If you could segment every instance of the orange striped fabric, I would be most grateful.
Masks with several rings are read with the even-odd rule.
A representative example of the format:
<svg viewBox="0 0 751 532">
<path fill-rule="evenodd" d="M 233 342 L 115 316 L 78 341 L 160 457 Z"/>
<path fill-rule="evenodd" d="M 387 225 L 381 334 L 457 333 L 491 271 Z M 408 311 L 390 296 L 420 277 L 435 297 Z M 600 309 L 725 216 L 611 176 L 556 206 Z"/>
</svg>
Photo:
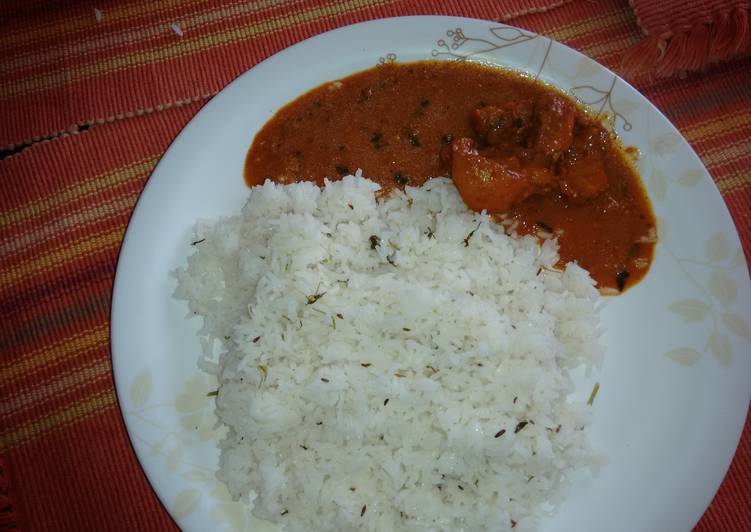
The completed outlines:
<svg viewBox="0 0 751 532">
<path fill-rule="evenodd" d="M 0 216 L 0 446 L 0 526 L 34 530 L 168 530 L 176 528 L 149 487 L 131 449 L 116 405 L 109 352 L 109 307 L 117 254 L 132 208 L 152 169 L 178 132 L 209 98 L 235 77 L 269 55 L 307 37 L 342 25 L 380 17 L 416 14 L 448 14 L 506 21 L 553 37 L 617 70 L 623 53 L 642 38 L 627 0 L 580 3 L 567 0 L 524 0 L 461 2 L 449 0 L 308 0 L 206 1 L 202 0 L 61 2 L 5 1 L 0 28 L 0 153 Z M 727 202 L 742 239 L 747 260 L 751 252 L 751 58 L 733 60 L 682 79 L 636 79 L 634 84 L 676 124 L 705 162 Z M 751 530 L 751 425 L 749 421 L 728 477 L 696 530 Z"/>
</svg>

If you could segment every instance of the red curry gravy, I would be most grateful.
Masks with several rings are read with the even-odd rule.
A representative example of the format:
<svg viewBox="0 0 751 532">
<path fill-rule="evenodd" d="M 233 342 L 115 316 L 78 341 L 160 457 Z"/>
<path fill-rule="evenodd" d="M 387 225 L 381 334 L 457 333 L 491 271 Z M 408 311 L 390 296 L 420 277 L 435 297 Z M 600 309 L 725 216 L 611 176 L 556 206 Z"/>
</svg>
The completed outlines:
<svg viewBox="0 0 751 532">
<path fill-rule="evenodd" d="M 548 86 L 510 72 L 471 63 L 425 61 L 405 64 L 385 64 L 315 88 L 282 108 L 256 135 L 244 164 L 247 185 L 261 184 L 267 179 L 280 183 L 310 180 L 322 186 L 324 178 L 335 179 L 361 168 L 365 177 L 379 183 L 385 191 L 422 184 L 431 177 L 450 175 L 469 207 L 515 220 L 518 232 L 528 234 L 551 233 L 558 236 L 561 264 L 574 260 L 590 272 L 600 288 L 624 289 L 638 282 L 646 273 L 652 259 L 655 237 L 655 218 L 637 173 L 619 142 L 569 98 Z M 496 180 L 492 172 L 504 174 Z"/>
</svg>

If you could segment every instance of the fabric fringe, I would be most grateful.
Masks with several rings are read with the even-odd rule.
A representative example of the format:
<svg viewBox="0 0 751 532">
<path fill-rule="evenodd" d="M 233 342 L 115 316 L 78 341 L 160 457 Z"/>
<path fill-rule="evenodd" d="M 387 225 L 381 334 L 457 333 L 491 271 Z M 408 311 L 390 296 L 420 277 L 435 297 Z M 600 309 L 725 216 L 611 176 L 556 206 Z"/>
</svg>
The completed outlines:
<svg viewBox="0 0 751 532">
<path fill-rule="evenodd" d="M 623 74 L 632 76 L 647 73 L 653 73 L 660 77 L 668 77 L 677 73 L 702 70 L 713 63 L 751 52 L 751 12 L 748 7 L 737 7 L 733 10 L 718 13 L 710 18 L 697 19 L 689 28 L 667 31 L 657 35 L 650 35 L 627 51 L 622 60 L 621 67 Z"/>
</svg>

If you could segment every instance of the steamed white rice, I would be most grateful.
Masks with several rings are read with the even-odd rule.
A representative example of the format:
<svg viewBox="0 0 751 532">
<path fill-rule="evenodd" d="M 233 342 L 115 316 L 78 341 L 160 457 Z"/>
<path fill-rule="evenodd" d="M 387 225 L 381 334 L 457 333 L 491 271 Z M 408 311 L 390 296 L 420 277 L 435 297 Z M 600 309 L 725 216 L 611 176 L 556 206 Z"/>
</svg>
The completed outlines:
<svg viewBox="0 0 751 532">
<path fill-rule="evenodd" d="M 597 463 L 585 436 L 591 408 L 568 397 L 574 389 L 569 369 L 598 363 L 601 355 L 594 283 L 586 271 L 572 263 L 562 272 L 551 269 L 557 260 L 557 242 L 508 235 L 486 215 L 468 211 L 450 180 L 439 178 L 376 202 L 377 184 L 358 176 L 348 176 L 321 189 L 309 183 L 278 185 L 269 182 L 254 188 L 240 216 L 197 224 L 195 252 L 179 271 L 177 297 L 188 300 L 191 311 L 203 315 L 204 369 L 218 374 L 217 415 L 229 430 L 221 445 L 219 479 L 260 518 L 284 524 L 286 530 L 528 530 L 563 499 L 570 470 Z M 222 350 L 216 364 L 211 355 L 215 342 Z"/>
</svg>

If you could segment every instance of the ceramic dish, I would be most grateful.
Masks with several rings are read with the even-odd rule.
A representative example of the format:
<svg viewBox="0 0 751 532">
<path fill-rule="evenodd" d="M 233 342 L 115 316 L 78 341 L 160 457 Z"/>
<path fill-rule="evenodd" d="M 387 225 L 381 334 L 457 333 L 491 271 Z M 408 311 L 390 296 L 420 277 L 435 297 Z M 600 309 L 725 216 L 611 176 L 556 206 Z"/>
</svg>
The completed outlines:
<svg viewBox="0 0 751 532">
<path fill-rule="evenodd" d="M 247 510 L 229 499 L 226 489 L 214 479 L 221 432 L 214 429 L 213 399 L 206 394 L 215 388 L 214 380 L 197 369 L 199 319 L 186 320 L 187 304 L 171 299 L 176 282 L 168 273 L 186 262 L 194 221 L 237 213 L 249 194 L 242 178 L 243 159 L 256 131 L 282 106 L 314 86 L 387 61 L 410 61 L 422 59 L 475 60 L 520 70 L 564 89 L 598 112 L 608 112 L 617 135 L 640 150 L 639 168 L 659 220 L 659 241 L 651 271 L 641 283 L 621 296 L 608 299 L 603 312 L 606 358 L 597 380 L 601 385 L 590 433 L 593 445 L 608 456 L 608 464 L 595 479 L 585 473 L 574 475 L 572 491 L 559 513 L 540 524 L 543 531 L 686 531 L 695 524 L 713 497 L 733 456 L 748 407 L 751 384 L 751 294 L 748 271 L 734 226 L 717 188 L 692 149 L 665 117 L 632 87 L 596 62 L 546 37 L 494 22 L 448 17 L 411 17 L 379 20 L 342 28 L 304 41 L 277 54 L 240 76 L 209 102 L 184 129 L 160 161 L 138 201 L 123 243 L 114 288 L 112 312 L 112 355 L 119 403 L 136 453 L 156 493 L 180 527 L 186 530 L 261 530 L 269 526 L 251 519 Z M 588 396 L 592 382 L 581 376 L 578 394 Z"/>
</svg>

